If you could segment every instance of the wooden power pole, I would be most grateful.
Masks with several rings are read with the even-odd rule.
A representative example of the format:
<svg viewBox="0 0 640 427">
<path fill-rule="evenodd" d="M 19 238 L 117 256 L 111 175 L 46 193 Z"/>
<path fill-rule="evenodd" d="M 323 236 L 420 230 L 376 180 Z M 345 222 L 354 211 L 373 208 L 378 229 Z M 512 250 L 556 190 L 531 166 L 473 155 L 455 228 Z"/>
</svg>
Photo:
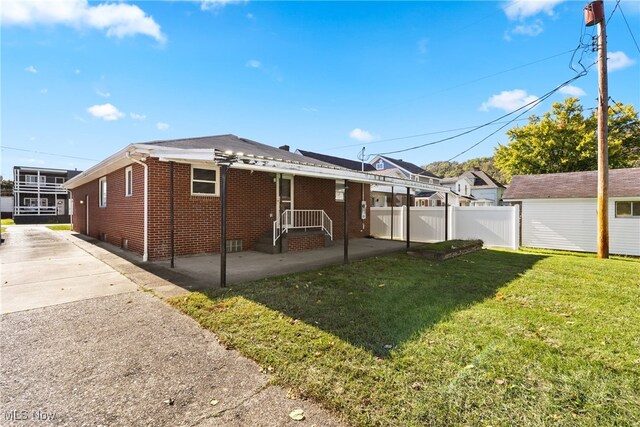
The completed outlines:
<svg viewBox="0 0 640 427">
<path fill-rule="evenodd" d="M 597 33 L 599 88 L 598 113 L 597 117 L 598 157 L 597 213 L 597 257 L 605 259 L 609 257 L 608 198 L 608 115 L 608 97 L 607 53 L 606 22 L 604 15 L 604 4 L 603 0 L 598 0 L 588 4 L 585 10 L 586 26 L 597 24 Z"/>
</svg>

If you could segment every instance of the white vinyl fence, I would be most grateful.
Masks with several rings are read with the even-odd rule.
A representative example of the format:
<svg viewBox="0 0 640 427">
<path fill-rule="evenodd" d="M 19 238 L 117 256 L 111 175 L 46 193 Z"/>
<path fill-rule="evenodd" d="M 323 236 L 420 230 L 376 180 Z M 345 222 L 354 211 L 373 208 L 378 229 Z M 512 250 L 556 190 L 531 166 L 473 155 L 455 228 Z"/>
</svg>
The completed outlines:
<svg viewBox="0 0 640 427">
<path fill-rule="evenodd" d="M 519 249 L 519 206 L 478 207 L 449 207 L 447 239 L 481 239 L 486 247 L 498 247 L 514 249 Z M 445 207 L 410 207 L 410 240 L 416 242 L 430 242 L 441 241 L 445 239 Z M 406 240 L 406 207 L 393 207 L 393 219 L 391 207 L 371 208 L 371 235 L 378 238 L 400 240 Z"/>
</svg>

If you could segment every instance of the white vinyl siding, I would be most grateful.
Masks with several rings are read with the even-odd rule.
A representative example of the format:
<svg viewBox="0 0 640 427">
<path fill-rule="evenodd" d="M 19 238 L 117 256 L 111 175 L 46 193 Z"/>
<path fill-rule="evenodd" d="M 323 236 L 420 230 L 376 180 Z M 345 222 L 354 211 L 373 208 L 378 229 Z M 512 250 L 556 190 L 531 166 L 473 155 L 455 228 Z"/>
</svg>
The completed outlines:
<svg viewBox="0 0 640 427">
<path fill-rule="evenodd" d="M 595 199 L 551 199 L 547 200 L 522 200 L 522 246 L 588 252 L 597 252 L 597 208 Z M 615 218 L 615 202 L 625 199 L 609 199 L 609 238 L 610 254 L 640 255 L 640 218 L 631 217 Z"/>
</svg>

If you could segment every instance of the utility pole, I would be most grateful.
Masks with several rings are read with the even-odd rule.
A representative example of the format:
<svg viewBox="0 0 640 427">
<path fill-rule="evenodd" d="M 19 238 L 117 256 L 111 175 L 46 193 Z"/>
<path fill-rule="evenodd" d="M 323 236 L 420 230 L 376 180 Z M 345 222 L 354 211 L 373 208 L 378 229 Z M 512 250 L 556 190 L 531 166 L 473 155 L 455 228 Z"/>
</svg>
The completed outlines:
<svg viewBox="0 0 640 427">
<path fill-rule="evenodd" d="M 608 198 L 608 156 L 608 97 L 607 53 L 606 22 L 604 15 L 604 4 L 602 0 L 590 2 L 585 8 L 585 17 L 587 26 L 597 25 L 598 68 L 599 82 L 599 93 L 597 123 L 598 151 L 598 175 L 597 198 L 597 257 L 601 259 L 609 258 Z"/>
</svg>

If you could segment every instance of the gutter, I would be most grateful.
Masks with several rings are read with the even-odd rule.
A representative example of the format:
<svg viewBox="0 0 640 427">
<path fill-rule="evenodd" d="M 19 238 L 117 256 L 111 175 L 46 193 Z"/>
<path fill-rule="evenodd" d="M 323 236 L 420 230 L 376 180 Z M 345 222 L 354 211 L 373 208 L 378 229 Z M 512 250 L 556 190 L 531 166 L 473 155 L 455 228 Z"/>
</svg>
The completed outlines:
<svg viewBox="0 0 640 427">
<path fill-rule="evenodd" d="M 131 156 L 131 152 L 127 151 L 125 156 L 130 160 L 143 166 L 144 170 L 144 197 L 143 220 L 143 262 L 148 262 L 148 164 L 144 161 L 147 158 L 143 157 L 141 161 Z"/>
</svg>

